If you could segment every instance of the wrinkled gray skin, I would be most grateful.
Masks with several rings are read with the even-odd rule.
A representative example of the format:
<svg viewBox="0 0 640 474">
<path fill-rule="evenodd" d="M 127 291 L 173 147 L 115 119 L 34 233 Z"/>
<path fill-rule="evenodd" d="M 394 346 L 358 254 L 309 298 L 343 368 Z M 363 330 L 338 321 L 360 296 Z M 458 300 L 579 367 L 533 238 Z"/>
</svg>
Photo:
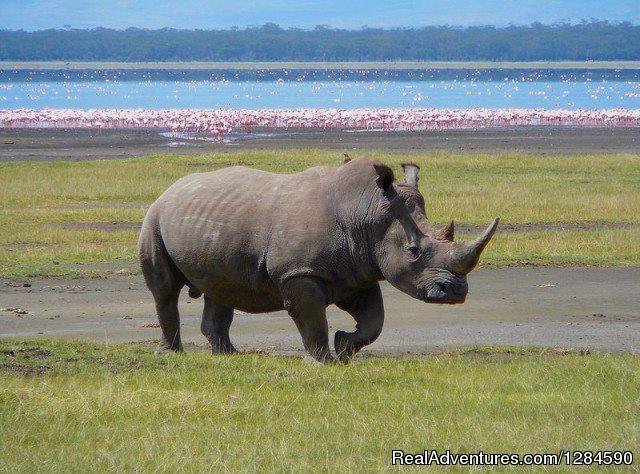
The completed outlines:
<svg viewBox="0 0 640 474">
<path fill-rule="evenodd" d="M 385 279 L 408 295 L 429 303 L 463 303 L 467 292 L 466 274 L 477 264 L 480 253 L 495 231 L 497 218 L 480 239 L 468 244 L 453 242 L 453 222 L 443 228 L 434 228 L 426 218 L 423 198 L 417 189 L 418 167 L 412 164 L 404 164 L 405 182 L 396 182 L 390 168 L 371 158 L 352 159 L 338 167 L 323 166 L 288 175 L 276 174 L 238 166 L 184 177 L 168 188 L 148 210 L 139 238 L 140 260 L 146 282 L 154 297 L 163 337 L 159 351 L 182 350 L 177 302 L 180 290 L 187 284 L 191 296 L 205 295 L 201 329 L 210 342 L 214 353 L 236 352 L 228 336 L 234 308 L 251 314 L 286 309 L 299 329 L 306 350 L 319 361 L 332 362 L 325 308 L 331 303 L 348 312 L 356 321 L 355 332 L 336 331 L 334 342 L 335 352 L 342 363 L 378 337 L 383 327 L 384 311 L 379 282 Z"/>
</svg>

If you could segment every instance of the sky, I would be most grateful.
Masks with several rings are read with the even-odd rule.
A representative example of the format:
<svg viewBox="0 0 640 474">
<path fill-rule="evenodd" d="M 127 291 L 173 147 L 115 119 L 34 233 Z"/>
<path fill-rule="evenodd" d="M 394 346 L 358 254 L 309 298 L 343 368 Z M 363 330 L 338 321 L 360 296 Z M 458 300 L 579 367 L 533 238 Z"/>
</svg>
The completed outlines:
<svg viewBox="0 0 640 474">
<path fill-rule="evenodd" d="M 640 25 L 640 0 L 420 0 L 407 1 L 387 0 L 331 0 L 319 1 L 297 0 L 168 0 L 0 0 L 0 29 L 36 30 L 50 28 L 83 28 L 104 27 L 121 29 L 135 27 L 154 29 L 166 27 L 190 29 L 219 29 L 262 25 L 272 21 L 283 27 L 310 28 L 319 24 L 342 28 L 355 29 L 365 26 L 376 27 L 414 27 L 443 24 L 464 26 L 485 25 L 529 24 L 535 21 L 550 23 L 562 21 L 577 22 L 584 19 L 596 19 L 614 21 L 628 21 Z"/>
</svg>

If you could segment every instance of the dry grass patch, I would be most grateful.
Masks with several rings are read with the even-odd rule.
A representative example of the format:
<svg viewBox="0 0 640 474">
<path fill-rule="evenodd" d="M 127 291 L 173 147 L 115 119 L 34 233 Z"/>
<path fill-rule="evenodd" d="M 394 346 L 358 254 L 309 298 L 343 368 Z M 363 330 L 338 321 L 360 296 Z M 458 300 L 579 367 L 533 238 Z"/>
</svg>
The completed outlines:
<svg viewBox="0 0 640 474">
<path fill-rule="evenodd" d="M 496 215 L 508 224 L 541 223 L 590 223 L 633 224 L 629 228 L 499 234 L 483 260 L 483 265 L 547 264 L 640 265 L 638 219 L 640 204 L 640 157 L 630 154 L 547 157 L 513 153 L 498 155 L 453 155 L 440 153 L 395 155 L 370 152 L 394 167 L 400 177 L 400 162 L 413 160 L 422 167 L 421 190 L 427 201 L 427 213 L 435 223 L 442 224 L 451 219 L 466 225 L 486 224 Z M 4 163 L 0 165 L 0 277 L 60 274 L 53 261 L 64 264 L 125 262 L 134 263 L 136 232 L 130 228 L 93 228 L 72 223 L 133 223 L 142 221 L 146 207 L 177 178 L 192 172 L 214 170 L 237 163 L 276 172 L 294 172 L 319 164 L 340 164 L 341 157 L 326 151 L 301 150 L 297 151 L 261 151 L 192 156 L 157 156 L 135 159 L 84 162 Z M 85 274 L 84 268 L 74 268 L 72 273 Z"/>
<path fill-rule="evenodd" d="M 0 470 L 31 471 L 43 467 L 56 472 L 88 468 L 92 470 L 161 471 L 179 470 L 200 471 L 250 470 L 255 471 L 377 471 L 390 469 L 391 449 L 400 448 L 410 452 L 433 449 L 461 452 L 556 452 L 566 450 L 636 449 L 640 442 L 640 358 L 632 355 L 595 354 L 518 352 L 505 357 L 503 350 L 489 349 L 408 359 L 360 358 L 348 366 L 321 366 L 295 358 L 249 355 L 215 357 L 205 353 L 153 357 L 150 348 L 133 345 L 106 346 L 52 341 L 4 341 L 0 341 L 0 433 Z"/>
</svg>

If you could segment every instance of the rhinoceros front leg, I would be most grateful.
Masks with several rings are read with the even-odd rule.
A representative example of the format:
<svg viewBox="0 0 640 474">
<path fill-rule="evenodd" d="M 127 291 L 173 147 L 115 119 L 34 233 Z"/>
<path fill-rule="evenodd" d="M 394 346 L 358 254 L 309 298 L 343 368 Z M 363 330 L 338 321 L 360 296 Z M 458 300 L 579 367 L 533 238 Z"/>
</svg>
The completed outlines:
<svg viewBox="0 0 640 474">
<path fill-rule="evenodd" d="M 205 295 L 204 298 L 204 307 L 201 325 L 201 332 L 209 341 L 211 345 L 213 353 L 233 353 L 237 352 L 230 340 L 229 333 L 229 329 L 233 319 L 233 309 L 226 306 L 220 305 Z"/>
<path fill-rule="evenodd" d="M 303 343 L 305 348 L 313 358 L 323 363 L 333 362 L 329 347 L 328 326 L 326 315 L 326 292 L 321 282 L 316 279 L 308 277 L 298 277 L 287 281 L 282 289 L 285 307 L 295 323 L 302 337 Z"/>
<path fill-rule="evenodd" d="M 341 362 L 347 363 L 353 355 L 358 352 L 361 348 L 374 342 L 380 334 L 382 330 L 384 319 L 384 312 L 383 301 L 379 284 L 376 283 L 374 286 L 358 292 L 347 300 L 335 303 L 338 307 L 346 311 L 353 317 L 356 322 L 356 328 L 355 332 L 337 331 L 334 338 L 334 345 L 337 356 Z"/>
</svg>

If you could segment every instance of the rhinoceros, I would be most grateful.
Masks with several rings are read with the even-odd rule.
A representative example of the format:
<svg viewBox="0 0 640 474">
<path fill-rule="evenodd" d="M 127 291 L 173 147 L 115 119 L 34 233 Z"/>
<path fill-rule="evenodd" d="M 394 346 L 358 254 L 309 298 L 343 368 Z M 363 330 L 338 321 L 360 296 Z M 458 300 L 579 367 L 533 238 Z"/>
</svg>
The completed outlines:
<svg viewBox="0 0 640 474">
<path fill-rule="evenodd" d="M 279 174 L 238 166 L 183 177 L 170 186 L 148 209 L 139 238 L 140 263 L 146 283 L 154 298 L 162 335 L 158 352 L 182 351 L 178 305 L 179 291 L 187 285 L 191 297 L 205 296 L 201 330 L 216 354 L 236 352 L 228 334 L 235 309 L 252 314 L 286 309 L 300 332 L 305 349 L 319 362 L 335 361 L 330 351 L 326 307 L 332 304 L 349 313 L 355 320 L 355 332 L 336 331 L 334 339 L 334 348 L 339 361 L 346 362 L 362 348 L 376 340 L 383 328 L 384 310 L 379 282 L 385 280 L 408 295 L 428 303 L 456 304 L 464 302 L 468 289 L 466 276 L 476 265 L 483 250 L 495 232 L 498 222 L 497 217 L 480 237 L 469 243 L 454 242 L 454 222 L 437 228 L 426 219 L 424 199 L 418 189 L 419 167 L 411 163 L 403 163 L 404 181 L 396 181 L 392 169 L 373 158 L 360 157 L 336 166 L 316 166 L 294 174 Z"/>
</svg>

